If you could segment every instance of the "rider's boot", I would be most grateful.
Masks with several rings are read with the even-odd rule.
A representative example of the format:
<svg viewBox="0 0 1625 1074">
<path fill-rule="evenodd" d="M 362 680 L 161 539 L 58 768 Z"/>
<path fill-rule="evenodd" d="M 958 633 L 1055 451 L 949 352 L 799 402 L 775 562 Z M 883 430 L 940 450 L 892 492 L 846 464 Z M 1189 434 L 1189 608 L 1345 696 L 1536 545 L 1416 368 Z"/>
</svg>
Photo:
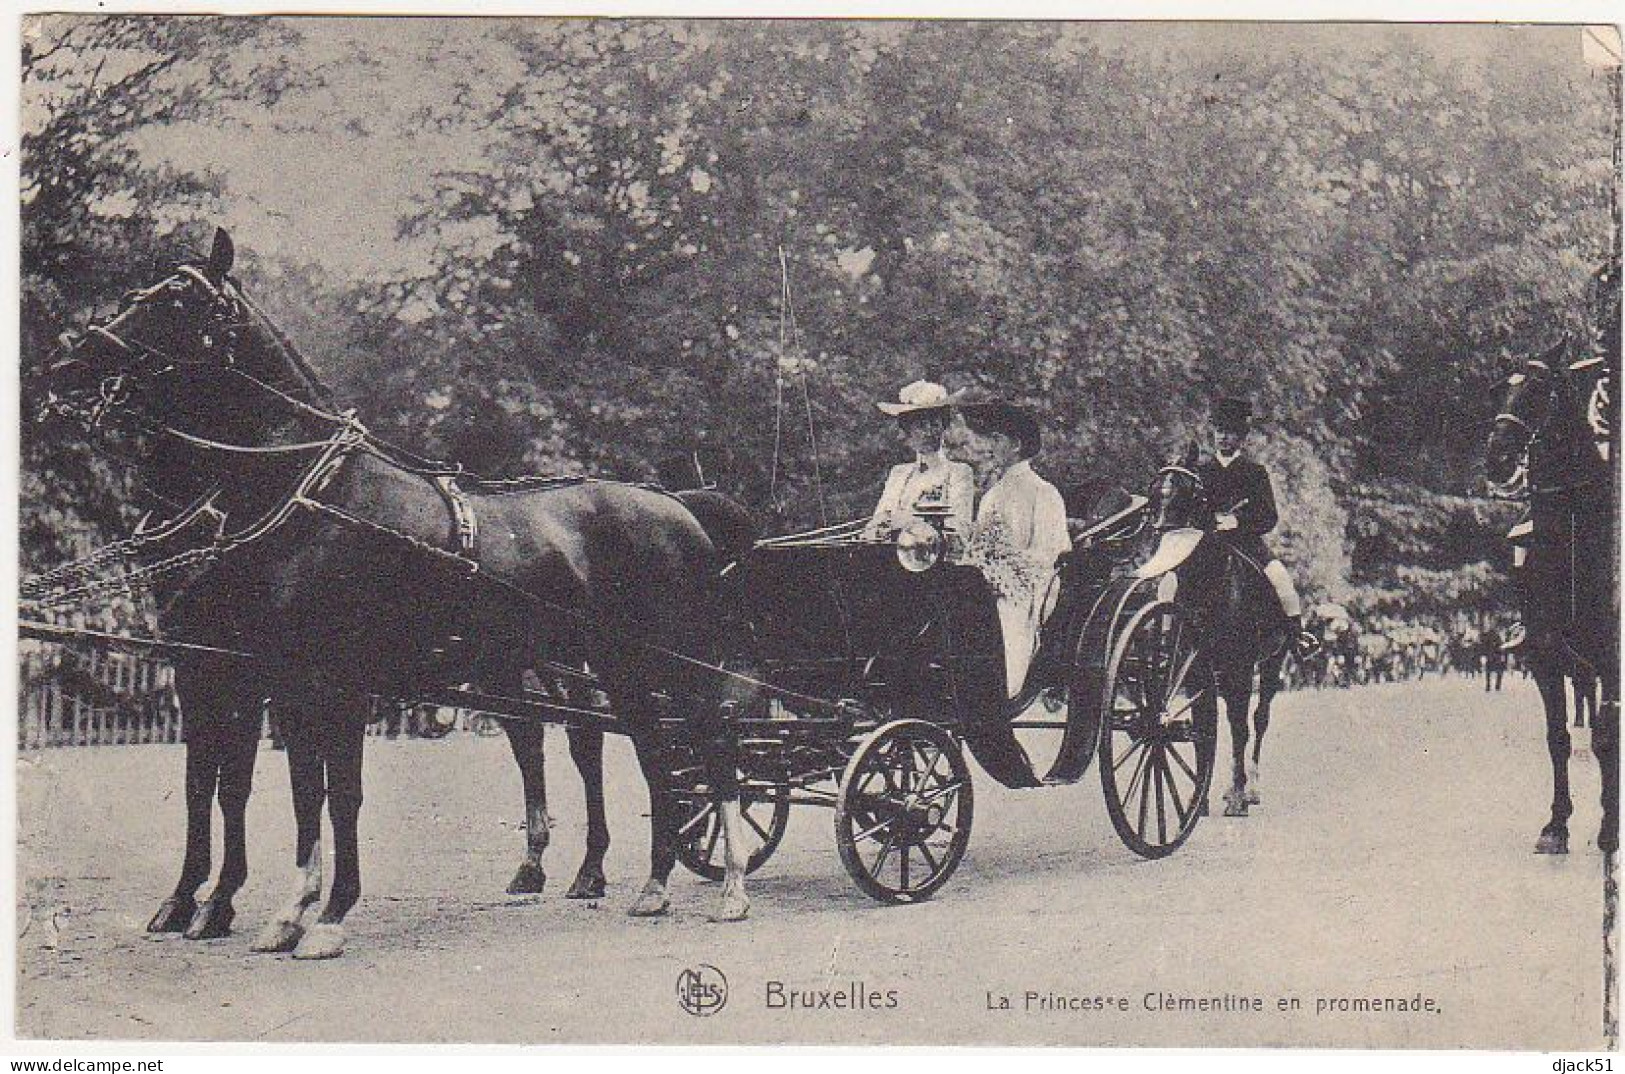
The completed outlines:
<svg viewBox="0 0 1625 1074">
<path fill-rule="evenodd" d="M 1322 647 L 1318 637 L 1303 628 L 1301 615 L 1286 616 L 1288 631 L 1288 642 L 1292 652 L 1300 662 L 1317 655 Z"/>
</svg>

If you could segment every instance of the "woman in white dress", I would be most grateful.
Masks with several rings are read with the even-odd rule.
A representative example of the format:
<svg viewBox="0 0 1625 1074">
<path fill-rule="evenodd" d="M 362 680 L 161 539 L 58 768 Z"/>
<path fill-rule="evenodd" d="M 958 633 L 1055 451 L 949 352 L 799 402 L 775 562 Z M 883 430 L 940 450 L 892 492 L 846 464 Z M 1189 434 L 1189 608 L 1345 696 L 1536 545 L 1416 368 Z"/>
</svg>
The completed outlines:
<svg viewBox="0 0 1625 1074">
<path fill-rule="evenodd" d="M 1037 646 L 1040 625 L 1050 610 L 1046 603 L 1058 558 L 1071 548 L 1064 501 L 1056 487 L 1033 471 L 1030 461 L 1042 448 L 1038 422 L 1029 411 L 1002 400 L 972 398 L 957 404 L 964 422 L 954 424 L 953 454 L 971 463 L 982 493 L 963 560 L 978 566 L 998 595 L 998 611 L 1004 642 L 1008 695 L 1014 697 L 1020 692 Z"/>
</svg>

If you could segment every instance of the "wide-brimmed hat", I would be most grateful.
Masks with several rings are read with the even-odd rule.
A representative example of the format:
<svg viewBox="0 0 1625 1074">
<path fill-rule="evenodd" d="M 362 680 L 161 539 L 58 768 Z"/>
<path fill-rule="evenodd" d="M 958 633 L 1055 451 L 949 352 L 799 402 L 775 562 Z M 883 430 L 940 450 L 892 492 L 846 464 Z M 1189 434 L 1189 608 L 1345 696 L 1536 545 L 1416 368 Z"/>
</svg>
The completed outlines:
<svg viewBox="0 0 1625 1074">
<path fill-rule="evenodd" d="M 1020 444 L 1022 458 L 1031 458 L 1040 452 L 1042 445 L 1041 431 L 1037 417 L 1028 409 L 980 389 L 966 389 L 952 397 L 953 405 L 963 413 L 968 424 L 978 432 L 994 432 L 1009 436 Z"/>
<path fill-rule="evenodd" d="M 917 380 L 900 389 L 898 403 L 880 402 L 875 405 L 884 413 L 896 417 L 918 412 L 949 408 L 951 404 L 949 393 L 943 385 L 925 380 Z"/>
<path fill-rule="evenodd" d="M 1237 397 L 1226 397 L 1216 401 L 1211 410 L 1211 420 L 1214 426 L 1224 432 L 1241 434 L 1248 431 L 1252 416 L 1252 409 L 1249 400 Z"/>
</svg>

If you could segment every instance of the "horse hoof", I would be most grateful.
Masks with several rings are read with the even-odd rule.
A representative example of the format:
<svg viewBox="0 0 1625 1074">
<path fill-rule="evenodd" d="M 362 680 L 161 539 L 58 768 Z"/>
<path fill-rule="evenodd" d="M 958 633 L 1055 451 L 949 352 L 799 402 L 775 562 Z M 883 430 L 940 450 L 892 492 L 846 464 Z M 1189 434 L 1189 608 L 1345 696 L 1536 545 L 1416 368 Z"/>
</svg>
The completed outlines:
<svg viewBox="0 0 1625 1074">
<path fill-rule="evenodd" d="M 605 896 L 607 887 L 607 881 L 601 873 L 593 874 L 583 873 L 577 875 L 567 891 L 565 897 L 572 900 L 590 900 L 599 899 Z"/>
<path fill-rule="evenodd" d="M 1261 798 L 1258 791 L 1249 789 L 1244 798 L 1244 802 L 1248 807 L 1261 805 Z"/>
<path fill-rule="evenodd" d="M 670 908 L 670 901 L 663 885 L 651 881 L 642 891 L 628 912 L 630 917 L 655 917 L 667 914 Z"/>
<path fill-rule="evenodd" d="M 234 906 L 228 901 L 211 898 L 200 904 L 184 934 L 187 940 L 205 940 L 222 938 L 230 935 L 235 913 Z"/>
<path fill-rule="evenodd" d="M 1569 842 L 1567 832 L 1545 831 L 1538 838 L 1535 849 L 1536 854 L 1559 855 L 1569 853 Z"/>
<path fill-rule="evenodd" d="M 163 901 L 157 911 L 147 924 L 146 929 L 147 933 L 179 933 L 184 931 L 197 912 L 198 907 L 195 899 L 189 896 L 171 896 Z"/>
<path fill-rule="evenodd" d="M 506 890 L 509 895 L 524 895 L 541 894 L 544 890 L 546 877 L 541 865 L 527 861 L 519 867 Z"/>
<path fill-rule="evenodd" d="M 1248 806 L 1244 796 L 1231 796 L 1227 795 L 1225 799 L 1225 807 L 1223 815 L 1227 817 L 1246 817 L 1248 813 Z"/>
<path fill-rule="evenodd" d="M 294 951 L 305 934 L 303 928 L 298 922 L 282 920 L 273 920 L 264 927 L 251 946 L 252 951 L 260 953 L 283 953 Z"/>
<path fill-rule="evenodd" d="M 742 921 L 747 918 L 750 906 L 750 901 L 741 887 L 724 888 L 717 910 L 710 917 L 711 921 L 720 923 Z"/>
<path fill-rule="evenodd" d="M 319 960 L 336 958 L 344 953 L 344 931 L 342 925 L 331 923 L 317 923 L 308 930 L 293 952 L 293 958 L 300 960 Z"/>
</svg>

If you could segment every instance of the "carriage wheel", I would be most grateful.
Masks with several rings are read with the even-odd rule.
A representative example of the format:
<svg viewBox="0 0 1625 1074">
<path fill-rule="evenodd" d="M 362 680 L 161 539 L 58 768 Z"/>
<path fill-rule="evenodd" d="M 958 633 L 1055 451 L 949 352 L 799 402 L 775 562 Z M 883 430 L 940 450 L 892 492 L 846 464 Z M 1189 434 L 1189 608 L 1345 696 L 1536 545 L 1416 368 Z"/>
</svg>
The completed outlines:
<svg viewBox="0 0 1625 1074">
<path fill-rule="evenodd" d="M 973 811 L 973 792 L 969 771 L 959 742 L 944 729 L 927 721 L 907 719 L 885 724 L 865 737 L 848 763 L 842 778 L 835 815 L 836 837 L 841 860 L 859 887 L 873 898 L 888 903 L 926 900 L 947 881 L 961 861 L 968 843 Z"/>
<path fill-rule="evenodd" d="M 720 881 L 726 875 L 720 811 L 710 794 L 696 790 L 684 790 L 679 796 L 682 820 L 679 827 L 677 858 L 688 870 L 707 880 Z M 768 785 L 741 787 L 741 814 L 748 853 L 746 871 L 752 874 L 772 856 L 786 833 L 790 811 L 790 788 L 786 782 Z"/>
<path fill-rule="evenodd" d="M 1113 826 L 1126 846 L 1145 858 L 1160 858 L 1179 848 L 1195 827 L 1206 803 L 1216 748 L 1217 707 L 1213 684 L 1200 659 L 1195 629 L 1181 609 L 1170 602 L 1154 601 L 1134 613 L 1118 635 L 1108 667 L 1104 692 L 1100 768 L 1106 803 Z"/>
</svg>

